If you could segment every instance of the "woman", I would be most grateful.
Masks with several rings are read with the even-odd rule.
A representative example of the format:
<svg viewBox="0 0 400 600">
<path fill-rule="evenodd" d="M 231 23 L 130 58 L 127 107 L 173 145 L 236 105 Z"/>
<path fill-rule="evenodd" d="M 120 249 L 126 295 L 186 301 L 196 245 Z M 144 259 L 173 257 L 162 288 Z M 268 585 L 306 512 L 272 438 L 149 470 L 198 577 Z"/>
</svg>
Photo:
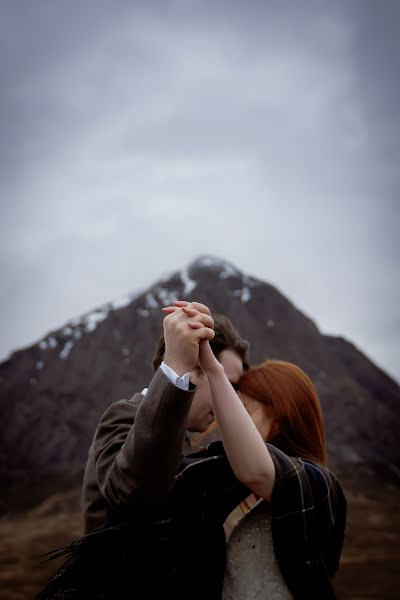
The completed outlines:
<svg viewBox="0 0 400 600">
<path fill-rule="evenodd" d="M 252 508 L 233 530 L 228 540 L 223 592 L 223 600 L 239 600 L 269 598 L 276 600 L 291 598 L 335 598 L 331 582 L 338 567 L 343 541 L 346 518 L 346 501 L 339 483 L 326 467 L 327 459 L 324 429 L 321 407 L 316 391 L 309 377 L 298 366 L 282 361 L 267 361 L 245 373 L 239 383 L 239 395 L 236 394 L 210 349 L 208 342 L 201 342 L 199 364 L 206 374 L 210 388 L 214 412 L 226 454 L 234 474 L 254 495 L 247 502 Z M 194 314 L 192 309 L 183 308 L 189 316 Z M 198 322 L 190 327 L 202 327 Z"/>
</svg>

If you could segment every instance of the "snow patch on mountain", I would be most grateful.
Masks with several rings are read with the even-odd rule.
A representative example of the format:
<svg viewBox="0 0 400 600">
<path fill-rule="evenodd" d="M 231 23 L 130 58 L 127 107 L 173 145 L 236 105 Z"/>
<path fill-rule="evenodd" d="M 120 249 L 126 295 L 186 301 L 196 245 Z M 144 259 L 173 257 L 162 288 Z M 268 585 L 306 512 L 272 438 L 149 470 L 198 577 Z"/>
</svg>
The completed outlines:
<svg viewBox="0 0 400 600">
<path fill-rule="evenodd" d="M 246 303 L 250 300 L 251 296 L 250 289 L 246 286 L 245 286 L 241 289 L 237 289 L 232 292 L 234 296 L 239 296 L 242 303 Z"/>
<path fill-rule="evenodd" d="M 39 348 L 43 350 L 52 349 L 56 348 L 57 346 L 57 341 L 55 337 L 54 336 L 50 336 L 40 342 L 39 344 Z"/>
<path fill-rule="evenodd" d="M 220 279 L 225 279 L 231 277 L 242 277 L 242 273 L 231 263 L 229 262 L 210 255 L 205 255 L 200 257 L 194 261 L 188 266 L 187 270 L 188 272 L 197 270 L 198 269 L 209 269 L 217 273 Z"/>
<path fill-rule="evenodd" d="M 69 340 L 70 341 L 67 341 L 60 353 L 59 356 L 62 359 L 66 359 L 70 352 L 74 344 L 73 341 Z"/>
<path fill-rule="evenodd" d="M 92 332 L 97 328 L 98 324 L 102 322 L 107 318 L 109 311 L 107 307 L 100 307 L 94 311 L 84 316 L 82 320 L 82 323 L 85 328 L 87 332 Z"/>
<path fill-rule="evenodd" d="M 187 270 L 185 269 L 180 272 L 180 274 L 181 280 L 184 286 L 183 292 L 183 299 L 185 299 L 189 296 L 193 289 L 197 286 L 197 282 L 195 280 L 191 279 L 189 275 Z"/>
<path fill-rule="evenodd" d="M 168 290 L 167 288 L 158 288 L 157 290 L 157 294 L 160 300 L 161 305 L 164 306 L 168 306 L 172 305 L 174 301 L 178 299 L 177 294 L 175 291 Z"/>
<path fill-rule="evenodd" d="M 159 305 L 154 296 L 152 293 L 148 293 L 146 296 L 146 304 L 150 309 L 154 309 L 159 308 Z"/>
<path fill-rule="evenodd" d="M 132 302 L 133 296 L 131 295 L 125 295 L 115 300 L 110 303 L 110 308 L 117 310 L 121 308 L 123 308 L 130 304 Z"/>
</svg>

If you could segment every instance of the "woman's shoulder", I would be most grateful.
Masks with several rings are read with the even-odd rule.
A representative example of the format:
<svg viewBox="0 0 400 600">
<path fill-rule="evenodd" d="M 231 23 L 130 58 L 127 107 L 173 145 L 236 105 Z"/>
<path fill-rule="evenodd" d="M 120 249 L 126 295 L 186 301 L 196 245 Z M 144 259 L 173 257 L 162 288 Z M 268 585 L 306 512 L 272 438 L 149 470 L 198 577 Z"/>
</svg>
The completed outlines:
<svg viewBox="0 0 400 600">
<path fill-rule="evenodd" d="M 267 446 L 275 465 L 276 475 L 276 480 L 278 483 L 288 480 L 299 481 L 306 476 L 310 483 L 316 490 L 327 491 L 333 486 L 341 487 L 339 481 L 333 472 L 326 466 L 318 462 L 298 457 L 290 456 L 272 444 L 266 443 Z"/>
<path fill-rule="evenodd" d="M 267 444 L 269 450 L 275 465 L 276 477 L 273 495 L 273 503 L 288 512 L 294 509 L 294 505 L 299 510 L 314 508 L 322 504 L 332 508 L 339 506 L 345 511 L 346 507 L 346 502 L 343 490 L 337 477 L 323 464 L 298 457 L 289 456 L 274 446 Z"/>
<path fill-rule="evenodd" d="M 305 472 L 311 487 L 314 499 L 319 502 L 334 500 L 336 505 L 340 505 L 345 509 L 347 503 L 343 489 L 337 476 L 326 466 L 316 462 L 300 459 L 304 466 Z"/>
</svg>

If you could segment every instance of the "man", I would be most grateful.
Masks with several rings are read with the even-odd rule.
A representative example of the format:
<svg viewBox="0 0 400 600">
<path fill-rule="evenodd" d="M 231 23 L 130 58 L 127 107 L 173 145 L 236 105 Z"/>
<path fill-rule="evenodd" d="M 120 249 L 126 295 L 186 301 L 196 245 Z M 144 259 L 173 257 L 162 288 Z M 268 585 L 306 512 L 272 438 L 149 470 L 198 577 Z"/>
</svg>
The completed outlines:
<svg viewBox="0 0 400 600">
<path fill-rule="evenodd" d="M 136 394 L 131 399 L 114 402 L 100 419 L 90 449 L 84 477 L 82 497 L 86 536 L 68 546 L 49 553 L 49 558 L 67 557 L 64 564 L 55 572 L 44 589 L 36 596 L 36 600 L 53 600 L 59 598 L 118 600 L 160 600 L 168 596 L 181 600 L 191 597 L 195 600 L 219 598 L 224 569 L 225 537 L 222 526 L 216 529 L 204 514 L 204 494 L 198 492 L 208 473 L 209 458 L 181 457 L 190 450 L 187 432 L 205 432 L 213 418 L 207 380 L 198 364 L 200 341 L 209 340 L 214 353 L 224 368 L 233 386 L 248 367 L 248 344 L 241 339 L 227 318 L 219 315 L 211 316 L 209 309 L 201 303 L 176 302 L 175 306 L 165 309 L 164 335 L 159 341 L 153 364 L 155 373 L 148 389 Z M 217 595 L 210 595 L 210 589 L 217 590 Z M 192 309 L 190 317 L 183 308 Z M 190 468 L 194 464 L 201 469 Z"/>
<path fill-rule="evenodd" d="M 137 393 L 129 400 L 123 400 L 113 403 L 106 411 L 100 420 L 90 449 L 84 477 L 82 500 L 86 534 L 104 525 L 130 519 L 133 511 L 137 514 L 150 515 L 158 510 L 170 492 L 181 456 L 190 450 L 187 432 L 205 432 L 213 420 L 208 383 L 198 364 L 199 343 L 205 339 L 209 340 L 214 353 L 223 366 L 229 380 L 235 384 L 248 366 L 248 344 L 241 339 L 227 318 L 219 315 L 212 317 L 208 308 L 200 303 L 175 302 L 175 309 L 165 310 L 170 313 L 163 320 L 164 335 L 159 341 L 153 365 L 155 374 L 145 394 Z M 190 318 L 181 310 L 183 306 L 194 308 L 197 314 Z M 203 325 L 198 330 L 190 325 L 196 323 Z"/>
</svg>

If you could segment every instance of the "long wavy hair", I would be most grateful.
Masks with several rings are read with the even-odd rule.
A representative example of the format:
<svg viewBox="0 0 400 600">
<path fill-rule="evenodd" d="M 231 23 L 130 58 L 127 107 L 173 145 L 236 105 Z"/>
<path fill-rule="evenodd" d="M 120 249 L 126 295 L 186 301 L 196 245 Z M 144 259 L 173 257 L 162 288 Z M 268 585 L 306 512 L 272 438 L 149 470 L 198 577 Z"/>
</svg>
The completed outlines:
<svg viewBox="0 0 400 600">
<path fill-rule="evenodd" d="M 325 433 L 321 405 L 315 387 L 306 373 L 296 365 L 288 362 L 276 360 L 269 360 L 248 370 L 240 379 L 238 389 L 245 394 L 266 407 L 266 413 L 272 414 L 272 424 L 268 435 L 265 441 L 274 445 L 290 456 L 300 457 L 327 465 L 327 457 Z"/>
</svg>

